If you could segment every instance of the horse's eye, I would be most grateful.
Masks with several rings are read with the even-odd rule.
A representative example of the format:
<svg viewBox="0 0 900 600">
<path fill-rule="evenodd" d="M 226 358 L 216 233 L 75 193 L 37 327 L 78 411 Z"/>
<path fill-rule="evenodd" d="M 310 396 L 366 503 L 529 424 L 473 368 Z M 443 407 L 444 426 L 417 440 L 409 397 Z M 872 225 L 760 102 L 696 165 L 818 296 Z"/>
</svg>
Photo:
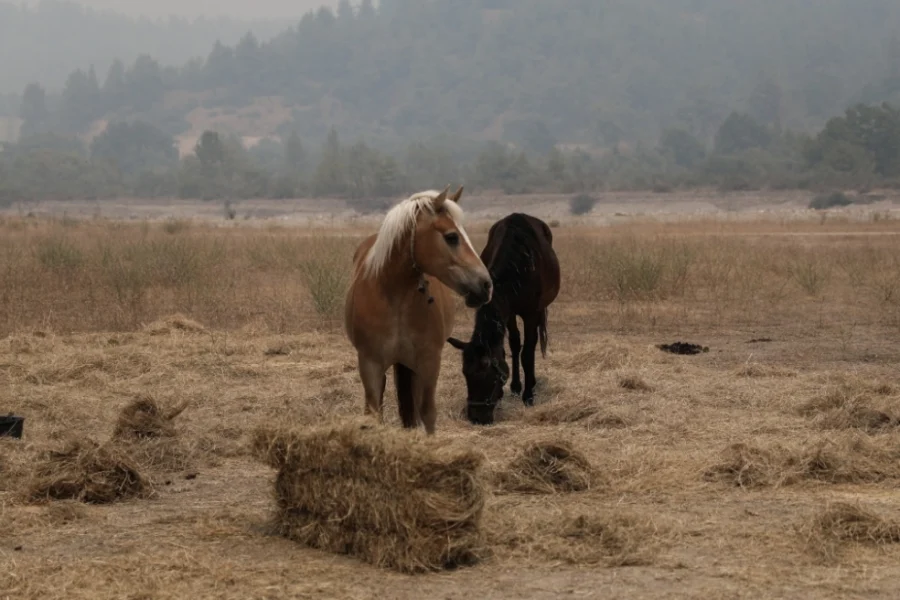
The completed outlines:
<svg viewBox="0 0 900 600">
<path fill-rule="evenodd" d="M 454 232 L 444 234 L 444 238 L 447 244 L 452 247 L 455 247 L 459 245 L 459 235 Z"/>
</svg>

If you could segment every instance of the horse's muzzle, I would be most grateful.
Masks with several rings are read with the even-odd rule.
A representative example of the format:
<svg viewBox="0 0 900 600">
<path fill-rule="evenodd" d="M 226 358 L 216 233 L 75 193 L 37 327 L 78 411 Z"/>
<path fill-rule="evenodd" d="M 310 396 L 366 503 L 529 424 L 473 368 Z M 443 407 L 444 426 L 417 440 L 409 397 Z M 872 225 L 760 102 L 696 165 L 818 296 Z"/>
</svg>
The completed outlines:
<svg viewBox="0 0 900 600">
<path fill-rule="evenodd" d="M 494 424 L 494 407 L 485 405 L 473 406 L 467 406 L 467 417 L 470 423 L 474 425 L 487 426 Z"/>
<path fill-rule="evenodd" d="M 483 281 L 469 289 L 465 295 L 466 306 L 470 308 L 477 308 L 488 303 L 492 299 L 493 287 L 492 281 L 488 279 L 489 280 Z"/>
</svg>

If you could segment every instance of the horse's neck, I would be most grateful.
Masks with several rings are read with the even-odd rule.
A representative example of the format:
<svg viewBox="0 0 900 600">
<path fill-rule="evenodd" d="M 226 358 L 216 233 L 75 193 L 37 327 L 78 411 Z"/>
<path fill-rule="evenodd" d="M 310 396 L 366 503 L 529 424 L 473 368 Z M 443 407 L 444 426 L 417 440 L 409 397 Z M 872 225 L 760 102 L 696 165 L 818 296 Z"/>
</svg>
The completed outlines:
<svg viewBox="0 0 900 600">
<path fill-rule="evenodd" d="M 472 340 L 492 347 L 498 345 L 502 345 L 505 334 L 506 322 L 508 318 L 506 303 L 500 299 L 495 298 L 489 303 L 479 308 L 476 313 L 475 326 L 472 336 Z"/>
<path fill-rule="evenodd" d="M 412 258 L 408 234 L 396 243 L 387 262 L 377 277 L 378 282 L 389 296 L 400 296 L 418 288 L 422 274 L 416 270 Z"/>
</svg>

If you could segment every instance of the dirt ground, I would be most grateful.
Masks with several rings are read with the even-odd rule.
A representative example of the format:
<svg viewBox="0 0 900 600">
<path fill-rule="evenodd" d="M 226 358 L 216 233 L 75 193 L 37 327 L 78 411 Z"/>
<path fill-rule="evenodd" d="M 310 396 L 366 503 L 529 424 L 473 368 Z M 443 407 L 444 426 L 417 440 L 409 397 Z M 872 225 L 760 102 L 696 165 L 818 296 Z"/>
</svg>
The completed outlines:
<svg viewBox="0 0 900 600">
<path fill-rule="evenodd" d="M 337 324 L 310 319 L 299 331 L 277 332 L 255 321 L 235 328 L 208 327 L 182 318 L 163 318 L 129 330 L 66 332 L 28 321 L 0 342 L 0 411 L 25 415 L 25 438 L 0 442 L 0 598 L 448 598 L 896 598 L 900 589 L 900 499 L 897 495 L 900 399 L 897 297 L 882 278 L 899 254 L 894 238 L 900 225 L 847 217 L 828 228 L 817 215 L 805 217 L 811 225 L 792 225 L 792 216 L 774 217 L 774 225 L 735 226 L 730 236 L 756 236 L 738 249 L 721 246 L 722 228 L 703 247 L 709 252 L 687 278 L 701 293 L 627 303 L 601 291 L 613 284 L 607 278 L 585 292 L 593 272 L 566 276 L 566 288 L 550 312 L 550 354 L 537 358 L 538 406 L 528 409 L 507 392 L 495 427 L 474 428 L 462 416 L 466 391 L 457 350 L 447 346 L 439 388 L 438 436 L 485 452 L 489 470 L 501 470 L 529 440 L 567 440 L 590 459 L 599 477 L 589 491 L 546 495 L 492 493 L 482 518 L 492 557 L 476 567 L 413 577 L 376 569 L 351 558 L 309 550 L 270 533 L 274 472 L 251 456 L 247 444 L 256 426 L 289 423 L 301 427 L 331 416 L 360 414 L 363 402 L 352 349 Z M 104 505 L 29 502 L 21 497 L 43 452 L 73 438 L 109 439 L 121 408 L 139 394 L 150 394 L 165 406 L 189 405 L 175 421 L 186 462 L 155 477 L 152 496 Z M 839 535 L 821 528 L 818 520 L 841 501 L 875 513 L 886 534 Z M 615 228 L 615 208 L 607 228 L 586 220 L 555 228 L 564 272 L 583 272 L 579 248 L 585 234 L 602 238 Z M 835 270 L 821 286 L 808 271 L 793 270 L 776 280 L 780 256 L 793 261 L 800 251 L 809 270 L 834 261 L 828 256 L 880 257 L 863 279 L 854 278 L 854 268 Z M 748 277 L 716 260 L 750 248 L 773 259 L 765 275 L 739 286 Z M 700 343 L 710 351 L 689 357 L 668 354 L 655 346 L 676 341 Z M 604 523 L 603 535 L 564 531 L 578 517 Z M 389 383 L 385 409 L 387 421 L 397 428 L 396 398 Z M 672 225 L 663 224 L 635 238 L 652 246 Z M 777 291 L 744 304 L 733 298 L 758 287 Z M 472 312 L 459 310 L 456 335 L 469 336 Z M 709 225 L 682 231 L 683 236 L 712 236 Z M 794 233 L 789 241 L 773 241 L 766 233 Z M 714 287 L 717 279 L 729 281 L 729 291 Z M 857 295 L 863 285 L 878 296 Z"/>
</svg>

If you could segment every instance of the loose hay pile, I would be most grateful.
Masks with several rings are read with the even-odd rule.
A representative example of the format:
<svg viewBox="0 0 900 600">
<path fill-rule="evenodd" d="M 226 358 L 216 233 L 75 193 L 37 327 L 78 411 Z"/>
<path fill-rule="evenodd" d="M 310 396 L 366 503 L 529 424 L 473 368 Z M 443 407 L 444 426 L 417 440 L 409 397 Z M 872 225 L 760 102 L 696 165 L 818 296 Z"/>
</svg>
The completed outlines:
<svg viewBox="0 0 900 600">
<path fill-rule="evenodd" d="M 168 471 L 176 471 L 188 468 L 192 462 L 191 452 L 181 444 L 173 420 L 184 411 L 188 404 L 184 403 L 174 409 L 166 411 L 150 396 L 143 395 L 136 398 L 122 409 L 114 429 L 112 441 L 126 451 L 140 464 L 149 469 L 160 469 Z"/>
<path fill-rule="evenodd" d="M 853 543 L 880 546 L 900 543 L 900 524 L 895 520 L 887 518 L 861 505 L 842 502 L 837 502 L 825 508 L 821 513 L 814 515 L 812 519 L 801 527 L 801 533 L 805 534 L 807 546 L 811 552 L 825 559 L 833 559 L 840 555 L 844 544 Z"/>
<path fill-rule="evenodd" d="M 284 536 L 320 550 L 356 556 L 376 566 L 412 573 L 476 563 L 483 545 L 479 527 L 486 493 L 479 473 L 484 457 L 474 451 L 451 452 L 444 444 L 373 424 L 368 420 L 352 420 L 347 423 L 303 431 L 279 430 L 260 430 L 255 433 L 254 451 L 263 460 L 278 471 L 275 486 L 278 528 Z"/>
<path fill-rule="evenodd" d="M 591 486 L 594 476 L 593 469 L 587 458 L 567 442 L 553 441 L 529 443 L 517 457 L 513 459 L 506 469 L 498 473 L 496 478 L 499 489 L 506 492 L 549 494 L 564 492 L 576 492 L 588 490 Z"/>
<path fill-rule="evenodd" d="M 148 486 L 129 455 L 118 451 L 110 445 L 103 446 L 89 440 L 80 442 L 73 442 L 60 451 L 48 451 L 43 460 L 36 466 L 33 477 L 26 491 L 29 500 L 34 501 L 53 499 L 72 499 L 87 503 L 104 504 L 123 499 L 142 496 L 148 491 Z"/>
<path fill-rule="evenodd" d="M 790 485 L 805 481 L 815 481 L 832 484 L 849 483 L 871 483 L 900 478 L 900 469 L 897 452 L 885 444 L 876 444 L 861 436 L 850 435 L 820 440 L 812 440 L 797 447 L 779 445 L 761 446 L 745 444 L 734 444 L 725 449 L 721 462 L 710 467 L 704 473 L 704 478 L 710 481 L 722 481 L 742 487 L 756 487 Z"/>
</svg>

